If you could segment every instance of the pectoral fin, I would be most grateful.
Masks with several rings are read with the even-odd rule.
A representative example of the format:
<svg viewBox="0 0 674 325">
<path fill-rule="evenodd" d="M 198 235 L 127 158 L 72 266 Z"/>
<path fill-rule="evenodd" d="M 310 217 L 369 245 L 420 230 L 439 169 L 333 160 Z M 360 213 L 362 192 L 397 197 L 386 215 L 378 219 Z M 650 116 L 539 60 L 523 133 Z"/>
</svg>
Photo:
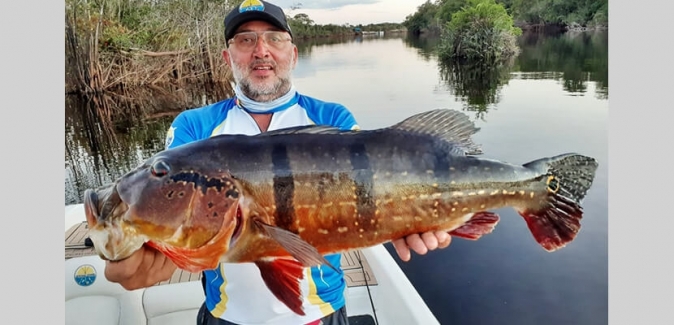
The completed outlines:
<svg viewBox="0 0 674 325">
<path fill-rule="evenodd" d="M 304 316 L 305 314 L 302 308 L 301 291 L 300 292 L 299 282 L 303 277 L 303 266 L 299 262 L 291 260 L 278 259 L 270 262 L 266 261 L 259 261 L 255 262 L 259 269 L 262 277 L 266 285 L 274 295 L 294 312 L 300 315 Z"/>
<path fill-rule="evenodd" d="M 317 249 L 292 232 L 266 224 L 258 220 L 254 220 L 260 227 L 266 231 L 267 235 L 274 239 L 287 251 L 296 259 L 306 267 L 315 266 L 323 264 L 327 265 L 336 271 L 339 272 L 328 260 L 317 251 Z"/>
</svg>

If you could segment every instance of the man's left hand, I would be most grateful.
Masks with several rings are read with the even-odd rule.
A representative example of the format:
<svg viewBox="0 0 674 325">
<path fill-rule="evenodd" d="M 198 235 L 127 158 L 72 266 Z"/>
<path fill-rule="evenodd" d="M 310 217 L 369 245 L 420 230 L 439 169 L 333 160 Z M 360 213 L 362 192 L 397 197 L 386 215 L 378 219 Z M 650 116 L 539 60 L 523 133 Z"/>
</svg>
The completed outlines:
<svg viewBox="0 0 674 325">
<path fill-rule="evenodd" d="M 411 250 L 421 255 L 425 255 L 429 251 L 439 248 L 446 248 L 451 242 L 451 237 L 447 232 L 441 231 L 436 231 L 434 232 L 428 232 L 421 234 L 413 234 L 401 239 L 393 240 L 392 242 L 395 249 L 401 259 L 406 262 L 411 259 Z"/>
</svg>

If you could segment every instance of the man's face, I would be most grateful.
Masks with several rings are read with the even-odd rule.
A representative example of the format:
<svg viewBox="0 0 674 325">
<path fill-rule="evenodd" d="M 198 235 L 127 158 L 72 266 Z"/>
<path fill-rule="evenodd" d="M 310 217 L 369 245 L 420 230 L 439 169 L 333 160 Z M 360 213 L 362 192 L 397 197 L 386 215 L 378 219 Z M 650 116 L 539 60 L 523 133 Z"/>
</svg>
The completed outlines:
<svg viewBox="0 0 674 325">
<path fill-rule="evenodd" d="M 289 41 L 282 42 L 280 46 L 275 47 L 271 46 L 260 36 L 263 31 L 278 31 L 277 27 L 262 21 L 251 21 L 241 25 L 237 30 L 237 34 L 243 32 L 258 32 L 257 44 L 251 49 L 243 49 L 235 44 L 231 44 L 228 49 L 222 50 L 225 61 L 232 71 L 235 82 L 239 85 L 246 96 L 260 102 L 266 102 L 274 100 L 287 93 L 291 86 L 291 72 L 295 66 L 298 52 L 296 46 Z M 289 38 L 289 34 L 285 33 L 283 35 Z"/>
</svg>

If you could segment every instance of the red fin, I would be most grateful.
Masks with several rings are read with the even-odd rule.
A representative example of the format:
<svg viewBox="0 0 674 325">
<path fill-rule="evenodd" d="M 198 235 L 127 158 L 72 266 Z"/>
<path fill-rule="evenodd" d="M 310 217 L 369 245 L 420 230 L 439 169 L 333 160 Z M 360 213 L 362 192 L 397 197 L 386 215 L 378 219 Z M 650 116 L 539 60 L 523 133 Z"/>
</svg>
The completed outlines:
<svg viewBox="0 0 674 325">
<path fill-rule="evenodd" d="M 337 272 L 339 272 L 326 258 L 319 253 L 317 249 L 305 241 L 296 234 L 281 228 L 268 225 L 258 220 L 255 220 L 256 224 L 264 229 L 268 235 L 278 242 L 283 248 L 306 267 L 315 266 L 323 264 L 327 265 Z"/>
<path fill-rule="evenodd" d="M 161 252 L 181 269 L 190 272 L 195 273 L 210 269 L 214 269 L 218 266 L 220 253 L 216 252 L 206 254 L 205 250 L 188 249 L 162 245 L 153 241 L 149 241 L 145 244 Z"/>
<path fill-rule="evenodd" d="M 449 232 L 450 235 L 471 240 L 477 240 L 483 235 L 491 233 L 500 219 L 498 215 L 494 213 L 485 211 L 481 211 L 474 214 L 470 220 L 460 227 Z"/>
<path fill-rule="evenodd" d="M 301 291 L 300 292 L 299 282 L 303 277 L 303 265 L 294 260 L 278 259 L 270 262 L 264 261 L 259 261 L 255 262 L 259 269 L 262 277 L 266 285 L 275 296 L 297 314 L 304 316 L 305 314 L 302 308 Z"/>
<path fill-rule="evenodd" d="M 519 213 L 525 220 L 532 234 L 537 242 L 547 251 L 551 252 L 563 247 L 569 242 L 573 240 L 580 229 L 580 221 L 582 218 L 582 211 L 579 205 L 575 202 L 560 195 L 551 195 L 548 202 L 543 210 L 535 210 L 531 209 L 519 211 Z"/>
</svg>

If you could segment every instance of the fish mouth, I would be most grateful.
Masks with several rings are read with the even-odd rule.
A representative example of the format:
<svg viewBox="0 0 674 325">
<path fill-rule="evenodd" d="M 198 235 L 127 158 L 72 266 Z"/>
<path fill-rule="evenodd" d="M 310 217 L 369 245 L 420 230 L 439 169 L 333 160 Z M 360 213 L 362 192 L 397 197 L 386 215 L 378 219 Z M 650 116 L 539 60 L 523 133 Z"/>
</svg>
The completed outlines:
<svg viewBox="0 0 674 325">
<path fill-rule="evenodd" d="M 116 183 L 105 185 L 93 190 L 88 188 L 84 194 L 84 204 L 86 221 L 89 229 L 89 237 L 92 241 L 96 252 L 102 259 L 114 261 L 125 259 L 142 246 L 146 240 L 140 236 L 129 235 L 125 230 L 124 216 L 128 210 L 128 205 L 122 201 L 116 188 Z"/>
</svg>

